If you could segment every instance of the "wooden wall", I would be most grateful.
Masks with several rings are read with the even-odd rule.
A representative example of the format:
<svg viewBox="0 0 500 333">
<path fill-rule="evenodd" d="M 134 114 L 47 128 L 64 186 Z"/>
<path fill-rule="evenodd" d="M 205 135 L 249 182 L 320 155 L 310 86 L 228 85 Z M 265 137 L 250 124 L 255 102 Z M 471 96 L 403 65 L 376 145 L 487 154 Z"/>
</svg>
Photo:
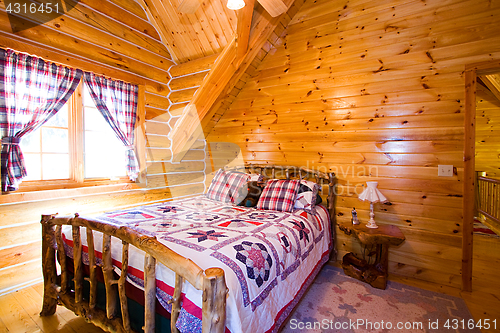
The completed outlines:
<svg viewBox="0 0 500 333">
<path fill-rule="evenodd" d="M 149 23 L 143 9 L 133 0 L 108 1 L 104 0 L 81 0 L 68 14 L 49 22 L 14 34 L 6 14 L 4 2 L 0 0 L 0 47 L 10 48 L 42 57 L 46 59 L 141 85 L 144 92 L 145 113 L 146 117 L 145 136 L 137 138 L 147 145 L 146 156 L 139 157 L 148 161 L 148 168 L 141 166 L 143 175 L 147 180 L 147 187 L 139 188 L 128 185 L 118 185 L 98 190 L 93 188 L 47 191 L 37 194 L 31 193 L 0 196 L 0 294 L 41 280 L 40 248 L 41 244 L 40 214 L 47 213 L 72 214 L 76 212 L 86 214 L 182 196 L 204 193 L 204 142 L 198 143 L 189 154 L 189 167 L 168 163 L 168 153 L 153 155 L 155 151 L 168 150 L 169 142 L 167 136 L 173 116 L 180 112 L 171 107 L 178 100 L 172 101 L 172 91 L 183 89 L 178 86 L 169 87 L 171 76 L 170 71 L 175 65 L 157 33 Z M 12 23 L 22 28 L 27 23 L 21 19 L 17 19 Z"/>
<path fill-rule="evenodd" d="M 349 222 L 351 209 L 355 206 L 362 222 L 368 221 L 369 205 L 356 199 L 366 181 L 375 180 L 379 182 L 379 189 L 390 199 L 390 204 L 375 204 L 377 222 L 399 225 L 407 239 L 400 247 L 390 249 L 390 273 L 457 287 L 461 286 L 462 230 L 462 215 L 464 77 L 465 65 L 500 58 L 500 38 L 497 33 L 500 20 L 500 3 L 483 0 L 476 1 L 444 0 L 411 1 L 361 0 L 347 1 L 307 0 L 285 29 L 278 44 L 263 59 L 261 63 L 234 94 L 234 101 L 227 110 L 222 110 L 207 140 L 214 142 L 238 143 L 246 162 L 290 164 L 336 172 L 338 178 L 337 217 L 338 222 Z M 341 255 L 352 250 L 359 251 L 359 244 L 340 232 L 336 243 Z M 454 176 L 438 177 L 438 164 L 454 165 Z"/>
<path fill-rule="evenodd" d="M 476 143 L 475 166 L 476 171 L 486 172 L 488 176 L 498 178 L 500 177 L 500 100 L 482 85 L 478 85 L 476 103 Z"/>
</svg>

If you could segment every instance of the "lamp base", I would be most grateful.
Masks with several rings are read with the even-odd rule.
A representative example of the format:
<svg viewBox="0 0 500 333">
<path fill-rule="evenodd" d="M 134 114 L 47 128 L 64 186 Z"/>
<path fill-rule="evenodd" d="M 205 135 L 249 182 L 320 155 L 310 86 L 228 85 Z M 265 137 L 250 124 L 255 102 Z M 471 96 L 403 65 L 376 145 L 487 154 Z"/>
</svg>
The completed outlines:
<svg viewBox="0 0 500 333">
<path fill-rule="evenodd" d="M 375 229 L 379 227 L 376 224 L 374 219 L 370 219 L 367 223 L 366 226 L 368 228 L 370 228 Z"/>
</svg>

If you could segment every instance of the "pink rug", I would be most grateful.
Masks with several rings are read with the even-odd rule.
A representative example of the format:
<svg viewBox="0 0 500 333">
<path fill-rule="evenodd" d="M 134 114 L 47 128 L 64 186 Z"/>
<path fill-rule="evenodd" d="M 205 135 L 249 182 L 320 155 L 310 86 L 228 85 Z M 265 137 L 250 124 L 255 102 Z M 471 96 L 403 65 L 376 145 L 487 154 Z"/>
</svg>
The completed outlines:
<svg viewBox="0 0 500 333">
<path fill-rule="evenodd" d="M 398 283 L 389 281 L 386 290 L 377 289 L 345 275 L 342 269 L 326 265 L 322 270 L 287 322 L 283 327 L 283 333 L 300 332 L 414 332 L 481 332 L 475 326 L 470 329 L 468 325 L 474 325 L 471 315 L 464 301 L 460 298 L 432 292 Z"/>
</svg>

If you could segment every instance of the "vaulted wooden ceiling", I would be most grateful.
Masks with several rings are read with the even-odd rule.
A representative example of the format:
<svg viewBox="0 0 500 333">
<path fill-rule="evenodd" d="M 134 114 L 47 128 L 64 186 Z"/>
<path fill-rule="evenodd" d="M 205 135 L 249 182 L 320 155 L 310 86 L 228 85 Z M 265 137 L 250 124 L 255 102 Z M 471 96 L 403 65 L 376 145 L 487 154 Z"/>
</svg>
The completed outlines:
<svg viewBox="0 0 500 333">
<path fill-rule="evenodd" d="M 194 97 L 185 108 L 181 117 L 170 134 L 172 142 L 173 161 L 180 161 L 188 150 L 201 134 L 202 124 L 212 117 L 214 104 L 225 92 L 229 91 L 238 80 L 251 63 L 295 0 L 245 0 L 245 6 L 237 11 L 228 9 L 225 0 L 135 0 L 141 5 L 169 51 L 174 61 L 179 64 L 215 54 L 219 55 L 209 74 L 204 79 Z"/>
<path fill-rule="evenodd" d="M 247 10 L 254 7 L 254 0 L 246 0 L 246 8 L 236 11 L 226 8 L 227 0 L 136 0 L 144 9 L 148 15 L 151 24 L 155 27 L 171 54 L 173 59 L 177 63 L 182 63 L 221 52 L 231 41 L 237 31 L 238 22 L 237 12 L 246 10 L 247 18 L 251 23 L 252 11 Z M 283 14 L 290 7 L 281 0 L 258 0 L 261 6 L 273 17 Z"/>
</svg>

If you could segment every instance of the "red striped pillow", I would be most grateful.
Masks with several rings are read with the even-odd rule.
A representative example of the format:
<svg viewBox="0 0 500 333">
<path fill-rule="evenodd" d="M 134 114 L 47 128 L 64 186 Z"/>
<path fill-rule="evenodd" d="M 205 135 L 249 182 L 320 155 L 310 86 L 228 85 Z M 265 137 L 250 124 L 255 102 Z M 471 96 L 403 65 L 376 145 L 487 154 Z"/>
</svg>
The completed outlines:
<svg viewBox="0 0 500 333">
<path fill-rule="evenodd" d="M 226 171 L 226 182 L 228 189 L 228 193 L 229 201 L 234 204 L 238 196 L 238 192 L 240 188 L 244 186 L 250 179 L 251 177 L 250 175 L 245 173 L 232 171 Z"/>
<path fill-rule="evenodd" d="M 274 210 L 279 211 L 290 212 L 293 210 L 295 201 L 300 183 L 300 180 L 269 180 L 266 185 L 260 197 L 256 207 L 258 209 Z"/>
<path fill-rule="evenodd" d="M 227 185 L 226 176 L 226 172 L 220 168 L 215 175 L 205 196 L 210 199 L 225 202 L 229 201 L 229 188 Z"/>
</svg>

